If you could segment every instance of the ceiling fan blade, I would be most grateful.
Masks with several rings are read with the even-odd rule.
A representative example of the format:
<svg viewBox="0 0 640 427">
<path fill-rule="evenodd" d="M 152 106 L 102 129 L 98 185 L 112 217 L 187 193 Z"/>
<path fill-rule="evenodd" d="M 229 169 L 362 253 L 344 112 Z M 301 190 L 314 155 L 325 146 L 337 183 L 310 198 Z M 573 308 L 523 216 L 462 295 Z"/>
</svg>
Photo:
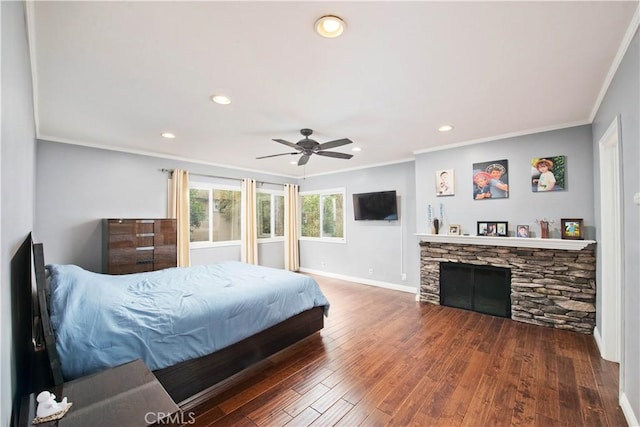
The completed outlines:
<svg viewBox="0 0 640 427">
<path fill-rule="evenodd" d="M 346 138 L 342 138 L 344 139 L 340 139 L 326 142 L 319 145 L 318 149 L 321 150 L 333 148 L 341 146 L 352 143 L 351 139 Z"/>
<path fill-rule="evenodd" d="M 285 153 L 270 155 L 258 157 L 255 159 L 261 159 L 273 157 L 287 155 L 296 155 L 301 153 L 299 152 L 294 152 L 292 153 Z"/>
<path fill-rule="evenodd" d="M 298 166 L 302 166 L 306 164 L 308 161 L 310 157 L 310 155 L 306 154 L 304 154 L 300 159 L 298 163 Z"/>
<path fill-rule="evenodd" d="M 302 149 L 303 148 L 294 143 L 280 139 L 274 139 L 272 140 L 282 144 L 283 144 L 292 148 L 294 148 L 301 151 Z"/>
<path fill-rule="evenodd" d="M 319 151 L 314 154 L 329 157 L 345 159 L 349 159 L 353 157 L 353 155 L 339 152 L 338 152 Z"/>
</svg>

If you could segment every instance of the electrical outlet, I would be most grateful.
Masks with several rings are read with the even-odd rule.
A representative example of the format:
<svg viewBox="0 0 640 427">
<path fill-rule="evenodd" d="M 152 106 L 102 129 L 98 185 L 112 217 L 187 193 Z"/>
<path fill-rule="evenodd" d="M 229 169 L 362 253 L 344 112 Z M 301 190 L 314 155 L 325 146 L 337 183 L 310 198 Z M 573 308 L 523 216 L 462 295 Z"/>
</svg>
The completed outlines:
<svg viewBox="0 0 640 427">
<path fill-rule="evenodd" d="M 324 261 L 321 261 L 320 263 L 320 267 L 323 268 L 325 268 L 326 264 Z"/>
<path fill-rule="evenodd" d="M 640 205 L 640 193 L 635 193 L 634 196 L 634 202 L 636 205 Z"/>
<path fill-rule="evenodd" d="M 369 276 L 370 275 L 373 275 L 374 273 L 373 267 L 372 269 L 371 267 L 368 271 Z"/>
<path fill-rule="evenodd" d="M 402 281 L 406 281 L 407 279 L 407 275 L 406 273 L 402 273 L 401 275 L 401 279 Z"/>
</svg>

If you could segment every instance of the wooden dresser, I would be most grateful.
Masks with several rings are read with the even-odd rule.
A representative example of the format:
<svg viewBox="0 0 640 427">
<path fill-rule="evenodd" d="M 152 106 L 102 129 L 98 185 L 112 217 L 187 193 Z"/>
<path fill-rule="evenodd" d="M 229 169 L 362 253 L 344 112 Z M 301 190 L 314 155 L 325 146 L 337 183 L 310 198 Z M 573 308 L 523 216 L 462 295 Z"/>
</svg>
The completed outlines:
<svg viewBox="0 0 640 427">
<path fill-rule="evenodd" d="M 103 219 L 103 273 L 110 274 L 124 274 L 158 270 L 177 266 L 177 245 L 176 219 Z"/>
</svg>

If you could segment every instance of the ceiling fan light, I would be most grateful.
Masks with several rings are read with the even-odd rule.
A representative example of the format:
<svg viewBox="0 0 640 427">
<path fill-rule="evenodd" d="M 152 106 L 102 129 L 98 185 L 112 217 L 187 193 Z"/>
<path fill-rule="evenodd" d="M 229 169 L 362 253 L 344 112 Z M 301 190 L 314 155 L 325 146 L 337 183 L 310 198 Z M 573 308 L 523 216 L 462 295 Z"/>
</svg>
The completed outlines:
<svg viewBox="0 0 640 427">
<path fill-rule="evenodd" d="M 316 21 L 315 28 L 317 33 L 321 36 L 327 38 L 336 38 L 342 34 L 346 26 L 345 22 L 340 18 L 336 16 L 332 15 L 325 15 L 320 18 Z"/>
</svg>

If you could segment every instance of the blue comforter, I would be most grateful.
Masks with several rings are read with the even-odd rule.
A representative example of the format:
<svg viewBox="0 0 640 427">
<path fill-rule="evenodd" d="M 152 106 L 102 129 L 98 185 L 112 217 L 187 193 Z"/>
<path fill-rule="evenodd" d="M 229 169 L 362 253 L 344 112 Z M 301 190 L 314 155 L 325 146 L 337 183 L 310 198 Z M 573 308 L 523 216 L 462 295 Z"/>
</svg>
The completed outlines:
<svg viewBox="0 0 640 427">
<path fill-rule="evenodd" d="M 234 262 L 220 264 L 169 269 L 158 271 L 117 276 L 92 273 L 74 265 L 48 265 L 51 276 L 51 318 L 64 376 L 68 380 L 136 359 L 141 358 L 152 371 L 217 351 L 315 306 L 324 306 L 326 316 L 329 304 L 316 282 L 310 277 L 288 271 Z"/>
</svg>

